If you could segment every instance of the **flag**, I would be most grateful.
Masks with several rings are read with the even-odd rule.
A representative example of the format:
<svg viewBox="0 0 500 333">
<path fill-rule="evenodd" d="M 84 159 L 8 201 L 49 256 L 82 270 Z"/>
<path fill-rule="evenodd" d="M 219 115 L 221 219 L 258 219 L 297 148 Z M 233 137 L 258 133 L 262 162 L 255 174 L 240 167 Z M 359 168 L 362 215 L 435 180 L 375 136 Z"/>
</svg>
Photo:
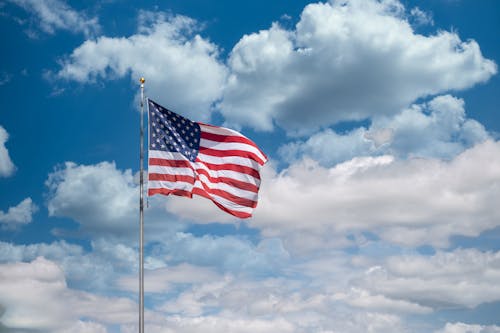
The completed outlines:
<svg viewBox="0 0 500 333">
<path fill-rule="evenodd" d="M 241 218 L 247 218 L 251 216 L 254 209 L 257 205 L 259 188 L 261 183 L 260 170 L 267 160 L 266 156 L 252 141 L 236 131 L 230 129 L 194 122 L 171 111 L 148 99 L 149 137 L 148 162 L 148 196 L 156 194 L 185 196 L 191 198 L 193 194 L 199 195 L 211 200 L 221 209 L 232 215 Z"/>
</svg>

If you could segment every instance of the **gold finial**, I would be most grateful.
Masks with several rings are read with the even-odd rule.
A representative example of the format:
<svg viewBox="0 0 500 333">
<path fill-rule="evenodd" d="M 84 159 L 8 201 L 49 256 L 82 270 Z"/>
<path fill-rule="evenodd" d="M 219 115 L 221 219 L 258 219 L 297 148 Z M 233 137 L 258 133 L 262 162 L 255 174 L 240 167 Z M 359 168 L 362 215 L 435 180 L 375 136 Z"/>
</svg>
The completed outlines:
<svg viewBox="0 0 500 333">
<path fill-rule="evenodd" d="M 139 81 L 140 81 L 141 84 L 144 84 L 145 82 L 145 78 L 143 77 L 141 77 Z"/>
</svg>

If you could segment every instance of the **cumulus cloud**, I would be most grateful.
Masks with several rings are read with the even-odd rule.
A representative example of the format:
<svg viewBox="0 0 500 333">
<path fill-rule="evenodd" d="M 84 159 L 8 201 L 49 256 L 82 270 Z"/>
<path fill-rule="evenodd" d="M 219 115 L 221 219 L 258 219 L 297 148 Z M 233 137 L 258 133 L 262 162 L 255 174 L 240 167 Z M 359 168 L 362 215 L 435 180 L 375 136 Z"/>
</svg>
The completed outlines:
<svg viewBox="0 0 500 333">
<path fill-rule="evenodd" d="M 27 198 L 22 201 L 16 206 L 10 207 L 6 213 L 0 210 L 0 227 L 8 229 L 16 229 L 22 226 L 32 222 L 32 218 L 34 213 L 38 210 L 38 207 L 33 203 L 31 198 Z"/>
<path fill-rule="evenodd" d="M 283 245 L 279 239 L 263 239 L 255 245 L 243 236 L 239 237 L 233 236 L 219 236 L 205 235 L 198 237 L 188 233 L 177 232 L 169 238 L 165 238 L 161 243 L 155 245 L 153 250 L 157 256 L 168 257 L 171 264 L 190 263 L 196 265 L 211 267 L 216 268 L 218 272 L 222 272 L 252 276 L 264 276 L 272 274 L 276 274 L 289 262 L 289 253 L 284 249 Z"/>
<path fill-rule="evenodd" d="M 0 177 L 7 177 L 13 174 L 16 168 L 11 159 L 9 155 L 9 152 L 5 145 L 9 137 L 8 133 L 0 124 Z"/>
<path fill-rule="evenodd" d="M 202 267 L 192 265 L 184 263 L 176 266 L 172 266 L 155 269 L 145 270 L 145 292 L 150 293 L 165 293 L 173 290 L 172 284 L 189 284 L 200 283 L 208 281 L 215 281 L 221 278 L 212 268 Z M 137 276 L 128 276 L 120 279 L 118 283 L 122 289 L 137 292 L 138 288 L 137 280 Z"/>
<path fill-rule="evenodd" d="M 344 120 L 358 120 L 383 115 L 394 115 L 418 98 L 453 90 L 465 89 L 487 80 L 498 71 L 494 62 L 483 57 L 477 43 L 472 40 L 463 42 L 456 33 L 442 31 L 430 36 L 417 35 L 405 18 L 403 5 L 396 1 L 372 1 L 350 0 L 306 5 L 294 31 L 285 30 L 275 23 L 270 29 L 246 35 L 233 47 L 228 63 L 230 74 L 220 106 L 227 123 L 234 126 L 245 125 L 264 130 L 271 130 L 276 123 L 294 133 L 305 133 Z"/>
<path fill-rule="evenodd" d="M 146 293 L 155 293 L 156 304 L 146 309 L 146 329 L 152 332 L 194 332 L 201 329 L 214 332 L 226 329 L 232 332 L 277 332 L 319 332 L 418 332 L 405 318 L 407 314 L 427 314 L 442 307 L 444 303 L 455 307 L 471 306 L 496 299 L 499 295 L 496 283 L 500 270 L 500 252 L 482 252 L 475 250 L 456 250 L 450 253 L 440 252 L 433 256 L 407 255 L 393 256 L 374 266 L 341 252 L 330 252 L 331 256 L 297 261 L 288 267 L 286 274 L 276 277 L 254 278 L 229 274 L 222 275 L 210 268 L 184 264 L 146 271 Z M 136 303 L 121 297 L 105 297 L 68 287 L 62 268 L 50 260 L 40 257 L 26 263 L 0 264 L 0 294 L 5 311 L 0 318 L 1 323 L 8 328 L 25 330 L 32 329 L 54 332 L 105 332 L 112 327 L 120 327 L 120 332 L 136 332 Z M 468 332 L 474 328 L 479 332 L 488 332 L 496 327 L 449 323 L 443 332 Z M 120 285 L 130 292 L 137 287 L 137 278 L 127 277 L 120 280 Z M 70 253 L 78 252 L 75 247 L 67 247 Z"/>
<path fill-rule="evenodd" d="M 315 247 L 332 243 L 331 237 L 348 234 L 353 231 L 370 231 L 389 241 L 410 246 L 428 244 L 440 247 L 447 246 L 450 235 L 476 236 L 482 232 L 498 226 L 499 216 L 494 199 L 499 195 L 500 167 L 500 142 L 487 141 L 465 151 L 450 161 L 427 158 L 398 161 L 390 156 L 356 158 L 329 168 L 319 166 L 317 162 L 306 160 L 293 164 L 278 174 L 266 167 L 259 206 L 253 219 L 249 221 L 250 225 L 261 229 L 264 236 L 286 237 L 290 241 L 296 238 L 292 245 L 285 243 L 287 249 L 299 249 L 311 245 Z"/>
<path fill-rule="evenodd" d="M 212 103 L 219 98 L 226 74 L 226 68 L 218 61 L 218 47 L 195 32 L 199 29 L 198 22 L 184 16 L 170 16 L 162 13 L 154 14 L 147 12 L 142 12 L 139 19 L 140 23 L 137 34 L 124 38 L 101 37 L 96 40 L 88 40 L 77 48 L 66 58 L 62 60 L 62 67 L 56 75 L 60 78 L 82 82 L 92 82 L 99 78 L 118 78 L 131 75 L 134 83 L 138 84 L 138 79 L 143 76 L 146 78 L 146 94 L 157 101 L 174 110 L 197 120 L 209 120 Z"/>
<path fill-rule="evenodd" d="M 61 241 L 50 244 L 39 243 L 41 244 L 20 245 L 4 242 L 0 242 L 0 263 L 14 262 L 19 261 L 32 261 L 41 256 L 48 258 L 54 261 L 54 259 L 59 259 L 65 256 L 74 256 L 83 254 L 83 249 L 77 245 L 70 244 L 64 241 Z"/>
<path fill-rule="evenodd" d="M 180 317 L 187 333 L 192 331 L 187 329 L 196 322 L 204 323 L 208 321 L 217 320 L 221 328 L 225 327 L 227 319 L 242 324 L 246 323 L 246 327 L 234 326 L 231 331 L 244 332 L 250 328 L 256 329 L 261 327 L 262 332 L 274 332 L 278 329 L 266 325 L 272 323 L 277 324 L 281 322 L 288 332 L 355 332 L 368 331 L 401 332 L 403 327 L 401 317 L 387 312 L 383 302 L 369 309 L 352 307 L 344 302 L 339 293 L 332 292 L 332 288 L 341 288 L 346 276 L 333 276 L 336 281 L 335 286 L 331 284 L 332 275 L 323 280 L 315 280 L 313 284 L 292 274 L 298 267 L 292 266 L 291 272 L 292 276 L 254 280 L 249 280 L 244 278 L 227 276 L 219 281 L 197 285 L 179 294 L 176 298 L 167 301 L 157 309 Z M 397 301 L 393 301 L 392 309 L 395 309 Z M 398 305 L 407 305 L 401 300 Z M 413 308 L 424 309 L 414 304 Z M 405 308 L 397 311 L 405 313 Z M 392 302 L 386 299 L 386 304 Z M 217 318 L 212 314 L 217 312 Z"/>
<path fill-rule="evenodd" d="M 19 245 L 0 241 L 0 263 L 25 262 L 30 262 L 41 256 L 56 264 L 64 270 L 66 281 L 70 287 L 88 291 L 111 294 L 119 289 L 115 283 L 120 276 L 132 274 L 137 271 L 138 263 L 138 250 L 127 245 L 114 242 L 110 239 L 98 239 L 91 242 L 89 252 L 79 245 L 69 243 L 65 241 L 59 241 L 48 244 L 44 243 L 38 243 L 26 245 Z"/>
<path fill-rule="evenodd" d="M 351 306 L 360 308 L 369 309 L 373 311 L 377 311 L 391 313 L 402 313 L 409 312 L 407 313 L 426 314 L 432 312 L 432 308 L 408 301 L 400 299 L 392 299 L 380 294 L 372 294 L 367 290 L 355 288 L 351 288 L 350 292 L 344 293 L 338 293 L 333 297 L 337 300 L 343 300 Z"/>
<path fill-rule="evenodd" d="M 112 233 L 116 235 L 123 235 L 131 232 L 131 230 L 137 228 L 136 224 L 132 222 L 138 211 L 138 187 L 130 170 L 121 171 L 116 169 L 115 163 L 103 162 L 96 165 L 78 165 L 69 161 L 49 175 L 45 185 L 49 188 L 48 205 L 49 216 L 69 217 L 79 222 L 83 231 L 94 233 Z"/>
<path fill-rule="evenodd" d="M 8 0 L 11 2 L 21 7 L 25 10 L 33 15 L 33 19 L 43 32 L 50 34 L 54 34 L 56 30 L 67 30 L 76 33 L 82 33 L 88 37 L 93 36 L 100 31 L 100 27 L 97 18 L 90 18 L 86 15 L 73 9 L 63 1 L 59 0 Z M 33 31 L 29 34 L 33 35 Z"/>
<path fill-rule="evenodd" d="M 384 265 L 370 268 L 367 272 L 363 283 L 365 287 L 373 292 L 382 294 L 395 299 L 405 300 L 435 309 L 464 307 L 473 308 L 480 304 L 500 300 L 500 288 L 496 282 L 500 274 L 500 252 L 484 252 L 474 249 L 459 250 L 451 252 L 439 252 L 430 257 L 415 255 L 399 256 L 386 259 Z"/>
<path fill-rule="evenodd" d="M 466 149 L 491 138 L 482 124 L 466 117 L 464 104 L 464 100 L 448 95 L 443 95 L 421 104 L 414 104 L 393 117 L 377 117 L 368 128 L 361 127 L 344 134 L 339 134 L 329 128 L 313 135 L 306 140 L 299 140 L 286 144 L 279 149 L 280 156 L 286 161 L 293 162 L 306 156 L 318 161 L 323 165 L 330 166 L 349 160 L 357 156 L 376 156 L 389 154 L 398 158 L 424 157 L 450 159 Z"/>
<path fill-rule="evenodd" d="M 175 332 L 184 333 L 193 333 L 202 331 L 209 333 L 216 333 L 221 331 L 239 333 L 267 333 L 278 332 L 289 333 L 296 332 L 291 324 L 282 319 L 261 319 L 239 318 L 226 318 L 218 316 L 208 316 L 199 318 L 179 317 L 167 317 L 164 323 L 152 324 L 146 324 L 145 331 L 153 333 Z M 124 326 L 122 330 L 125 333 L 137 332 L 137 326 Z"/>
<path fill-rule="evenodd" d="M 376 331 L 400 332 L 403 324 L 400 317 L 389 313 L 368 311 L 356 311 L 339 303 L 340 298 L 335 299 L 329 291 L 317 287 L 305 288 L 309 282 L 291 278 L 269 278 L 254 280 L 239 276 L 221 276 L 210 269 L 184 264 L 165 269 L 160 269 L 148 276 L 153 292 L 171 292 L 167 300 L 151 309 L 146 309 L 147 331 L 170 332 L 193 332 L 199 330 L 214 332 L 226 329 L 232 332 L 275 332 L 277 328 L 282 332 L 316 332 L 338 330 L 343 332 Z M 10 329 L 61 332 L 93 330 L 103 332 L 112 327 L 120 327 L 121 333 L 137 329 L 136 322 L 137 307 L 135 303 L 123 297 L 104 297 L 89 292 L 79 291 L 67 286 L 63 270 L 52 261 L 39 257 L 30 262 L 0 264 L 0 294 L 4 311 L 0 319 L 1 323 Z M 178 294 L 169 288 L 169 284 L 190 285 Z M 128 290 L 132 288 L 132 279 L 122 281 Z M 320 282 L 328 286 L 330 278 Z"/>
<path fill-rule="evenodd" d="M 51 261 L 40 257 L 29 263 L 12 263 L 0 265 L 0 299 L 4 311 L 0 319 L 4 326 L 14 330 L 62 332 L 69 332 L 73 328 L 83 331 L 85 329 L 96 328 L 98 332 L 106 332 L 104 325 L 110 323 L 132 323 L 136 321 L 137 308 L 135 303 L 125 298 L 109 298 L 71 289 L 67 287 L 63 271 Z"/>
<path fill-rule="evenodd" d="M 438 330 L 434 332 L 436 333 L 500 333 L 500 327 L 495 325 L 483 325 L 467 324 L 458 322 L 456 323 L 447 323 L 444 328 Z"/>
</svg>

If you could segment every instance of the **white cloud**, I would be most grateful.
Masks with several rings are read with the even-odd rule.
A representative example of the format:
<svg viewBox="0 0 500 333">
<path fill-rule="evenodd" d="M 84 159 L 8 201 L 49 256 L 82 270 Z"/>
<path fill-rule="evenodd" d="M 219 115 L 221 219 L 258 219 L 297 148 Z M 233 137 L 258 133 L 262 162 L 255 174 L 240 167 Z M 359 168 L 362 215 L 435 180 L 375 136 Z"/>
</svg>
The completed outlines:
<svg viewBox="0 0 500 333">
<path fill-rule="evenodd" d="M 230 74 L 220 106 L 228 124 L 235 126 L 245 125 L 264 130 L 271 130 L 276 123 L 295 133 L 305 133 L 344 120 L 357 120 L 383 115 L 394 115 L 418 98 L 453 90 L 465 89 L 487 80 L 498 71 L 493 61 L 483 58 L 477 43 L 472 40 L 464 42 L 454 33 L 443 31 L 431 36 L 416 34 L 403 16 L 404 8 L 398 1 L 371 1 L 351 0 L 312 4 L 305 7 L 295 30 L 288 31 L 275 24 L 270 29 L 243 36 L 233 49 L 228 62 Z"/>
<path fill-rule="evenodd" d="M 284 278 L 273 278 L 250 281 L 240 277 L 227 277 L 220 281 L 198 285 L 179 294 L 177 298 L 166 302 L 157 310 L 165 311 L 179 320 L 179 329 L 174 331 L 191 332 L 188 328 L 196 322 L 203 323 L 214 320 L 218 321 L 220 329 L 227 327 L 226 321 L 231 320 L 235 323 L 246 323 L 247 329 L 262 327 L 262 332 L 274 332 L 283 330 L 293 332 L 387 332 L 402 332 L 402 320 L 396 315 L 384 312 L 371 311 L 348 306 L 338 297 L 330 292 L 332 274 L 327 279 L 319 281 L 315 280 L 312 285 L 307 281 L 296 280 L 292 277 Z M 338 286 L 345 278 L 339 275 L 334 286 Z M 230 330 L 238 332 L 242 329 L 239 324 Z M 266 325 L 272 323 L 284 328 L 280 329 Z M 415 308 L 423 309 L 415 304 Z M 216 317 L 211 314 L 217 312 Z M 397 312 L 406 311 L 402 309 Z"/>
<path fill-rule="evenodd" d="M 120 276 L 132 274 L 137 271 L 138 263 L 138 250 L 126 245 L 114 242 L 110 239 L 98 239 L 91 242 L 91 251 L 84 250 L 81 246 L 63 241 L 54 242 L 49 244 L 42 243 L 38 243 L 26 245 L 20 245 L 4 242 L 0 242 L 0 263 L 10 263 L 18 261 L 26 262 L 30 262 L 41 256 L 56 264 L 64 270 L 66 280 L 71 287 L 94 292 L 99 292 L 105 294 L 111 294 L 119 289 L 116 285 L 116 281 Z"/>
<path fill-rule="evenodd" d="M 389 313 L 354 311 L 333 299 L 330 292 L 318 288 L 317 282 L 328 286 L 331 276 L 323 281 L 316 281 L 313 287 L 307 287 L 309 282 L 287 278 L 247 279 L 242 276 L 235 277 L 221 276 L 209 269 L 183 264 L 169 269 L 159 269 L 151 281 L 158 292 L 172 291 L 166 286 L 170 283 L 182 285 L 191 284 L 187 289 L 176 296 L 167 296 L 167 301 L 154 309 L 146 308 L 147 332 L 195 332 L 201 329 L 205 332 L 217 332 L 224 329 L 233 332 L 315 332 L 329 332 L 338 330 L 344 332 L 374 331 L 401 332 L 402 322 L 398 316 Z M 136 329 L 137 308 L 135 303 L 125 298 L 100 296 L 68 287 L 62 269 L 52 261 L 40 257 L 28 263 L 0 264 L 0 298 L 4 312 L 0 320 L 3 325 L 12 329 L 26 330 L 33 329 L 58 333 L 91 330 L 106 332 L 107 325 L 121 326 L 120 332 L 127 332 Z"/>
<path fill-rule="evenodd" d="M 108 332 L 105 326 L 97 323 L 79 320 L 72 326 L 67 329 L 64 329 L 59 332 L 62 333 L 90 333 L 88 332 L 95 333 L 106 333 Z"/>
<path fill-rule="evenodd" d="M 205 235 L 197 237 L 191 234 L 183 232 L 177 232 L 162 239 L 152 248 L 157 257 L 164 258 L 169 258 L 169 262 L 173 264 L 184 263 L 216 268 L 218 272 L 223 272 L 237 274 L 245 274 L 251 276 L 257 276 L 278 273 L 289 261 L 289 253 L 284 249 L 283 245 L 279 239 L 264 239 L 255 245 L 243 236 L 239 237 L 229 235 L 223 236 Z"/>
<path fill-rule="evenodd" d="M 343 252 L 326 252 L 319 256 L 297 258 L 279 276 L 258 278 L 245 275 L 219 274 L 211 267 L 202 267 L 184 263 L 176 266 L 170 266 L 146 271 L 146 291 L 157 303 L 146 309 L 148 332 L 193 332 L 207 324 L 207 331 L 226 329 L 236 332 L 245 332 L 252 329 L 263 332 L 274 332 L 277 326 L 288 332 L 413 332 L 412 325 L 404 321 L 407 314 L 428 314 L 445 303 L 454 307 L 472 306 L 496 299 L 500 295 L 496 283 L 500 270 L 500 253 L 482 252 L 475 250 L 457 250 L 450 253 L 440 252 L 434 256 L 405 255 L 379 259 L 379 265 L 373 267 L 370 259 L 354 258 Z M 0 295 L 6 312 L 1 320 L 5 326 L 26 329 L 33 326 L 57 333 L 93 327 L 104 332 L 107 325 L 121 325 L 120 332 L 128 332 L 136 328 L 135 315 L 136 307 L 130 300 L 114 297 L 104 297 L 67 287 L 63 269 L 68 276 L 77 274 L 64 263 L 59 267 L 52 261 L 39 258 L 30 263 L 0 264 L 0 271 L 5 272 L 0 278 Z M 83 265 L 82 271 L 93 269 L 86 265 L 84 256 L 79 256 L 81 247 L 62 243 L 43 247 L 39 245 L 36 251 L 34 245 L 13 247 L 27 255 L 34 255 L 37 251 L 46 255 L 63 255 L 67 251 L 69 260 Z M 129 292 L 137 289 L 137 277 L 129 276 L 121 279 L 119 285 Z M 110 249 L 109 254 L 116 252 L 108 263 L 121 262 L 122 251 Z M 93 260 L 108 256 L 94 245 Z M 0 253 L 14 252 L 2 245 Z M 113 289 L 113 283 L 108 283 L 108 291 Z M 49 300 L 50 306 L 43 306 Z"/>
<path fill-rule="evenodd" d="M 205 333 L 232 332 L 230 333 L 268 333 L 279 332 L 288 333 L 297 332 L 291 324 L 282 319 L 260 319 L 223 317 L 217 316 L 207 316 L 205 317 L 192 318 L 186 317 L 167 317 L 164 323 L 156 324 L 146 324 L 145 331 L 152 333 L 195 333 L 201 331 Z M 122 329 L 122 333 L 128 333 L 137 332 L 137 326 L 127 326 Z"/>
<path fill-rule="evenodd" d="M 219 280 L 221 277 L 211 268 L 195 266 L 186 263 L 175 266 L 169 266 L 151 270 L 145 269 L 145 293 L 165 293 L 172 290 L 173 288 L 172 284 L 192 284 Z M 138 288 L 137 280 L 137 276 L 122 277 L 118 282 L 119 286 L 124 290 L 137 292 Z"/>
<path fill-rule="evenodd" d="M 489 326 L 483 325 L 467 324 L 459 322 L 455 323 L 447 323 L 443 329 L 435 331 L 435 333 L 500 333 L 500 326 L 493 325 Z"/>
<path fill-rule="evenodd" d="M 268 167 L 263 169 L 263 183 L 259 201 L 259 206 L 249 224 L 261 230 L 264 236 L 284 237 L 286 248 L 290 250 L 304 249 L 309 247 L 334 246 L 331 237 L 341 237 L 354 231 L 370 231 L 389 241 L 410 246 L 428 244 L 440 247 L 447 246 L 450 235 L 478 236 L 481 232 L 497 227 L 500 218 L 494 198 L 499 197 L 500 167 L 500 142 L 487 141 L 471 148 L 449 161 L 434 159 L 413 159 L 398 161 L 389 156 L 357 158 L 330 168 L 321 167 L 315 161 L 305 160 L 292 165 L 278 174 Z"/>
<path fill-rule="evenodd" d="M 289 266 L 281 277 L 250 278 L 246 276 L 220 275 L 212 269 L 186 264 L 161 268 L 146 274 L 147 292 L 155 292 L 153 308 L 146 307 L 146 328 L 148 332 L 217 332 L 223 330 L 234 332 L 306 332 L 310 333 L 325 332 L 417 332 L 410 322 L 405 322 L 406 314 L 427 314 L 446 303 L 456 306 L 470 306 L 493 300 L 500 295 L 496 282 L 500 273 L 500 253 L 482 252 L 475 250 L 457 250 L 450 253 L 441 252 L 431 257 L 415 255 L 395 256 L 382 260 L 379 266 L 372 267 L 342 252 L 330 252 L 322 257 L 302 258 Z M 0 319 L 4 326 L 14 329 L 35 329 L 53 332 L 105 332 L 112 327 L 120 327 L 120 332 L 136 331 L 137 305 L 130 300 L 119 297 L 104 297 L 88 292 L 79 291 L 67 286 L 63 270 L 53 262 L 40 257 L 28 263 L 0 264 L 0 302 L 5 311 Z M 446 325 L 446 332 L 455 332 L 451 329 L 477 329 L 477 332 L 496 332 L 494 326 L 467 325 L 458 323 Z M 137 278 L 128 277 L 120 280 L 128 291 L 137 288 Z M 77 247 L 67 247 L 70 253 L 77 253 Z"/>
<path fill-rule="evenodd" d="M 451 252 L 439 252 L 430 257 L 414 255 L 391 257 L 385 260 L 384 265 L 373 267 L 367 271 L 363 284 L 368 289 L 392 298 L 409 301 L 420 305 L 437 309 L 462 307 L 473 308 L 480 304 L 500 300 L 500 288 L 497 282 L 500 275 L 500 252 L 484 252 L 474 249 L 459 250 Z"/>
<path fill-rule="evenodd" d="M 281 146 L 278 151 L 281 158 L 288 163 L 292 163 L 305 157 L 315 159 L 323 165 L 332 165 L 349 160 L 357 156 L 381 155 L 384 151 L 378 148 L 374 142 L 368 138 L 376 136 L 379 140 L 379 135 L 372 131 L 368 131 L 364 128 L 359 128 L 344 134 L 338 134 L 330 128 L 314 134 L 304 141 L 298 140 Z"/>
<path fill-rule="evenodd" d="M 374 156 L 388 154 L 401 158 L 416 157 L 426 157 L 450 159 L 466 149 L 491 138 L 483 126 L 476 121 L 465 116 L 464 100 L 448 95 L 434 97 L 430 102 L 414 105 L 391 117 L 377 117 L 369 128 L 357 128 L 345 134 L 339 134 L 330 129 L 324 130 L 313 135 L 304 141 L 300 140 L 282 146 L 279 150 L 281 157 L 287 161 L 292 162 L 305 156 L 315 159 L 323 165 L 329 166 L 352 159 L 357 156 Z"/>
<path fill-rule="evenodd" d="M 48 211 L 50 216 L 69 217 L 79 222 L 84 232 L 99 233 L 110 233 L 119 236 L 126 235 L 138 226 L 131 221 L 137 216 L 138 208 L 138 187 L 134 180 L 131 170 L 119 171 L 114 163 L 102 162 L 95 165 L 78 165 L 68 161 L 64 166 L 58 169 L 49 175 L 46 185 L 49 189 Z"/>
<path fill-rule="evenodd" d="M 67 243 L 66 241 L 62 241 L 49 244 L 39 243 L 41 244 L 20 245 L 4 242 L 0 242 L 0 263 L 23 261 L 34 261 L 37 257 L 42 256 L 53 261 L 58 261 L 65 256 L 69 257 L 82 255 L 83 249 L 79 246 Z"/>
<path fill-rule="evenodd" d="M 0 177 L 7 177 L 13 174 L 16 168 L 11 159 L 8 151 L 5 145 L 9 137 L 8 133 L 0 124 Z"/>
<path fill-rule="evenodd" d="M 422 306 L 413 302 L 401 299 L 392 299 L 380 294 L 372 294 L 366 290 L 357 288 L 353 288 L 347 293 L 340 293 L 335 295 L 334 298 L 338 300 L 341 299 L 351 306 L 360 308 L 389 313 L 408 313 L 427 314 L 432 312 L 432 308 L 426 306 Z"/>
<path fill-rule="evenodd" d="M 137 309 L 135 303 L 125 298 L 109 298 L 71 289 L 67 287 L 63 271 L 55 263 L 40 257 L 29 263 L 12 263 L 0 265 L 0 294 L 1 304 L 5 311 L 0 319 L 4 326 L 14 329 L 57 332 L 68 332 L 72 329 L 94 328 L 99 332 L 106 332 L 103 325 L 111 323 L 125 324 L 136 322 Z"/>
<path fill-rule="evenodd" d="M 32 217 L 34 213 L 38 210 L 37 206 L 33 203 L 31 198 L 27 198 L 22 201 L 16 206 L 10 207 L 6 213 L 0 210 L 0 225 L 3 228 L 12 229 L 16 229 L 23 225 L 25 225 L 32 222 Z"/>
<path fill-rule="evenodd" d="M 9 0 L 29 12 L 35 16 L 34 20 L 39 25 L 41 30 L 49 34 L 54 34 L 56 30 L 68 30 L 74 33 L 84 33 L 86 37 L 92 36 L 99 32 L 100 28 L 97 18 L 89 18 L 84 14 L 73 9 L 63 1 L 59 0 Z M 35 32 L 31 32 L 32 36 Z"/>
<path fill-rule="evenodd" d="M 73 51 L 71 55 L 62 61 L 62 69 L 56 74 L 60 78 L 83 82 L 91 82 L 101 78 L 118 78 L 130 75 L 134 83 L 138 85 L 138 79 L 143 76 L 146 80 L 146 95 L 172 109 L 196 120 L 208 120 L 210 116 L 211 106 L 220 96 L 227 70 L 218 60 L 218 47 L 195 33 L 199 28 L 197 22 L 187 17 L 141 12 L 139 33 L 126 38 L 101 37 L 94 41 L 88 40 Z"/>
<path fill-rule="evenodd" d="M 165 200 L 165 206 L 168 211 L 182 218 L 196 221 L 196 223 L 211 223 L 215 222 L 222 223 L 237 223 L 238 219 L 224 212 L 210 201 L 203 197 L 199 196 L 194 196 L 189 199 L 185 197 L 172 196 Z M 195 210 L 190 209 L 195 206 Z"/>
<path fill-rule="evenodd" d="M 418 7 L 415 7 L 411 9 L 410 14 L 416 25 L 434 25 L 434 22 L 431 14 L 422 10 Z"/>
<path fill-rule="evenodd" d="M 392 141 L 388 148 L 390 153 L 403 157 L 414 156 L 432 157 L 449 159 L 466 149 L 484 141 L 490 138 L 489 134 L 481 124 L 474 120 L 468 119 L 465 114 L 464 101 L 449 95 L 436 97 L 427 103 L 412 106 L 391 119 L 379 119 L 374 123 L 374 128 L 394 128 Z"/>
</svg>

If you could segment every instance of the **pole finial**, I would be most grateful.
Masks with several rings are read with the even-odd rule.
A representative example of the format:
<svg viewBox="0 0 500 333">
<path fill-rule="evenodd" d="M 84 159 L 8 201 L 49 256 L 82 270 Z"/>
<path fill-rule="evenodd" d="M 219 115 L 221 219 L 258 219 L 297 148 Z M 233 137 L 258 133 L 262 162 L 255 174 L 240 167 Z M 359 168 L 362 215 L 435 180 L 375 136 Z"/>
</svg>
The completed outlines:
<svg viewBox="0 0 500 333">
<path fill-rule="evenodd" d="M 144 84 L 145 82 L 145 78 L 143 77 L 141 77 L 139 81 L 140 81 L 141 84 Z"/>
</svg>

